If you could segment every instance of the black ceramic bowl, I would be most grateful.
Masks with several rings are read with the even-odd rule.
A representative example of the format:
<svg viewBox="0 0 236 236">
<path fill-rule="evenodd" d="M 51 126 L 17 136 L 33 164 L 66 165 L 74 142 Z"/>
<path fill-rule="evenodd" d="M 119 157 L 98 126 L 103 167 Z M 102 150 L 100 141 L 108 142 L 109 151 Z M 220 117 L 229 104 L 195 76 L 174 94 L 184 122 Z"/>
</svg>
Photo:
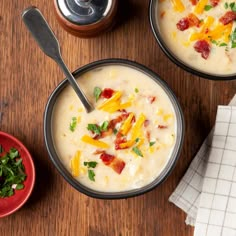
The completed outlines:
<svg viewBox="0 0 236 236">
<path fill-rule="evenodd" d="M 168 58 L 178 66 L 187 71 L 198 76 L 212 80 L 232 80 L 236 79 L 236 74 L 221 75 L 215 74 L 206 73 L 191 66 L 192 65 L 187 64 L 180 59 L 182 58 L 179 58 L 170 50 L 162 36 L 159 25 L 158 24 L 157 16 L 159 0 L 150 0 L 149 7 L 149 19 L 152 31 L 157 42 L 162 50 L 168 57 Z"/>
<path fill-rule="evenodd" d="M 52 133 L 52 116 L 54 105 L 58 97 L 64 88 L 69 85 L 68 81 L 64 80 L 58 85 L 49 98 L 48 102 L 46 106 L 44 117 L 44 136 L 47 149 L 51 160 L 57 169 L 60 173 L 66 180 L 70 184 L 76 189 L 81 192 L 89 196 L 97 198 L 106 199 L 116 199 L 132 197 L 138 195 L 142 194 L 153 189 L 153 188 L 157 186 L 164 181 L 173 169 L 179 157 L 183 141 L 184 135 L 184 120 L 182 112 L 179 104 L 176 97 L 166 83 L 162 80 L 157 75 L 147 68 L 135 62 L 130 61 L 121 59 L 108 59 L 91 63 L 73 72 L 73 74 L 76 78 L 80 76 L 84 73 L 96 68 L 103 67 L 107 65 L 120 65 L 130 67 L 142 72 L 147 75 L 151 78 L 165 91 L 169 98 L 173 106 L 176 115 L 177 121 L 177 125 L 176 142 L 171 156 L 163 171 L 154 181 L 147 185 L 141 188 L 128 191 L 118 192 L 101 192 L 90 189 L 86 187 L 73 178 L 70 172 L 65 168 L 56 152 L 54 145 Z"/>
</svg>

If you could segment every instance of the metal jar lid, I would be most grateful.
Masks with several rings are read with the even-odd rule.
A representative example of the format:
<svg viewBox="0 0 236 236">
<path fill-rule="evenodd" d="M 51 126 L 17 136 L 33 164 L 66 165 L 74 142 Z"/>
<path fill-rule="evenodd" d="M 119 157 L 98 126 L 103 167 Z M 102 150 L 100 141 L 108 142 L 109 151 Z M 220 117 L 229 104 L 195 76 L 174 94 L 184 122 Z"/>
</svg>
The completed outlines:
<svg viewBox="0 0 236 236">
<path fill-rule="evenodd" d="M 109 29 L 114 25 L 115 17 L 117 10 L 118 0 L 54 0 L 54 4 L 59 21 L 64 28 L 71 33 L 82 37 L 86 37 L 95 36 L 100 33 Z"/>
</svg>

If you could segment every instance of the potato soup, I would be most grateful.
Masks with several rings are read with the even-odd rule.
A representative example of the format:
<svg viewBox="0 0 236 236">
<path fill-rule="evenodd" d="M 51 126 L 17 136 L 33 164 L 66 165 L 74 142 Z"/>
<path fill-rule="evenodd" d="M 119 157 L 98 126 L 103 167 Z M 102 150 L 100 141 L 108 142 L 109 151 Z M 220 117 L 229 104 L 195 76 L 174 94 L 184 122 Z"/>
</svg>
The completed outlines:
<svg viewBox="0 0 236 236">
<path fill-rule="evenodd" d="M 159 0 L 157 4 L 157 20 L 163 40 L 172 53 L 176 55 L 181 61 L 198 70 L 207 73 L 219 75 L 228 75 L 236 73 L 236 2 L 232 0 L 163 0 Z"/>
<path fill-rule="evenodd" d="M 116 192 L 130 190 L 142 187 L 150 183 L 159 175 L 166 165 L 173 151 L 176 140 L 176 115 L 170 100 L 165 91 L 152 79 L 145 74 L 128 66 L 114 65 L 109 65 L 94 69 L 85 73 L 77 80 L 83 90 L 95 108 L 90 114 L 86 112 L 73 89 L 69 85 L 64 89 L 58 97 L 54 107 L 52 121 L 52 127 L 53 139 L 56 151 L 62 162 L 72 175 L 75 178 L 82 184 L 94 190 L 109 192 Z"/>
</svg>

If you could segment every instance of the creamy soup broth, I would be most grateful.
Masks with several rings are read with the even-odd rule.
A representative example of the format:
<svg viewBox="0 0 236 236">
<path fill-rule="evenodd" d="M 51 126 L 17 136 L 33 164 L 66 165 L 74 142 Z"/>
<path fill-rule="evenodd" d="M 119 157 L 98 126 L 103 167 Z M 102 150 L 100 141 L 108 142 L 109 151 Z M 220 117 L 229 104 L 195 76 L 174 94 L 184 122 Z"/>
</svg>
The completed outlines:
<svg viewBox="0 0 236 236">
<path fill-rule="evenodd" d="M 157 18 L 157 23 L 160 28 L 160 32 L 165 43 L 172 53 L 183 62 L 196 69 L 210 74 L 227 75 L 236 73 L 236 11 L 235 13 L 231 10 L 232 6 L 236 6 L 235 1 L 228 1 L 226 0 L 214 1 L 218 4 L 214 7 L 213 0 L 201 0 L 197 1 L 193 0 L 160 0 L 156 6 Z M 194 47 L 200 39 L 206 41 L 209 47 L 209 54 L 208 51 L 205 59 Z M 185 29 L 184 21 L 189 20 L 189 13 L 194 15 L 195 25 L 190 23 L 188 28 Z M 231 12 L 232 19 L 228 24 L 225 15 L 227 12 Z M 177 27 L 177 23 L 181 24 L 182 30 Z M 197 18 L 199 21 L 195 22 Z"/>
<path fill-rule="evenodd" d="M 53 137 L 56 150 L 62 162 L 65 166 L 79 182 L 88 187 L 95 190 L 107 192 L 112 192 L 129 190 L 139 188 L 152 182 L 161 172 L 167 163 L 173 150 L 176 136 L 176 117 L 171 103 L 167 95 L 160 86 L 145 74 L 129 67 L 124 66 L 112 65 L 95 69 L 84 74 L 77 80 L 95 108 L 93 112 L 87 114 L 77 96 L 71 87 L 67 86 L 59 96 L 55 105 L 53 113 L 52 124 Z M 96 100 L 94 94 L 95 86 L 103 91 L 108 88 L 106 98 L 101 96 Z M 98 125 L 100 130 L 102 126 L 107 131 L 102 131 L 103 138 L 87 128 L 90 125 L 93 129 L 95 124 Z M 108 124 L 123 115 L 123 120 L 115 124 L 111 131 Z M 122 95 L 110 106 L 106 106 L 106 102 L 111 101 L 119 93 Z M 126 121 L 126 135 L 121 134 L 118 140 L 118 134 Z M 125 142 L 129 147 L 120 150 L 120 142 L 116 141 L 121 139 L 123 146 Z M 107 160 L 112 156 L 114 158 L 109 165 Z M 114 111 L 114 106 L 120 107 L 120 109 Z M 91 139 L 99 143 L 91 144 Z M 119 148 L 116 150 L 115 141 Z M 108 93 L 113 91 L 112 96 Z M 138 128 L 137 122 L 141 123 Z"/>
</svg>

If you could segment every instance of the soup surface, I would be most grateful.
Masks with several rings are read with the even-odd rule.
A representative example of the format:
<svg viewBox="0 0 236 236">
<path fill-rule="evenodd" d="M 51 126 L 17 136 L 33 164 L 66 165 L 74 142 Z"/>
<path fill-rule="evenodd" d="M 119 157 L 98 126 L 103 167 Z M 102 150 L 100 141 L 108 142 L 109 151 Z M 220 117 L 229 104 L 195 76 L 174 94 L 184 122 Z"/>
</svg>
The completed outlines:
<svg viewBox="0 0 236 236">
<path fill-rule="evenodd" d="M 129 190 L 141 187 L 150 183 L 159 175 L 167 163 L 173 150 L 173 147 L 176 141 L 176 116 L 170 100 L 164 90 L 152 79 L 145 74 L 130 67 L 115 65 L 111 65 L 98 68 L 85 73 L 77 80 L 90 101 L 91 101 L 96 109 L 92 112 L 87 114 L 77 96 L 71 87 L 67 86 L 62 92 L 58 98 L 53 111 L 52 126 L 53 138 L 56 150 L 63 164 L 79 182 L 88 187 L 95 190 L 107 192 L 112 192 Z"/>
<path fill-rule="evenodd" d="M 227 0 L 159 0 L 157 6 L 156 12 L 158 12 L 156 21 L 160 28 L 160 32 L 164 41 L 170 50 L 183 62 L 196 69 L 207 73 L 219 75 L 227 75 L 236 73 L 236 2 Z"/>
</svg>

